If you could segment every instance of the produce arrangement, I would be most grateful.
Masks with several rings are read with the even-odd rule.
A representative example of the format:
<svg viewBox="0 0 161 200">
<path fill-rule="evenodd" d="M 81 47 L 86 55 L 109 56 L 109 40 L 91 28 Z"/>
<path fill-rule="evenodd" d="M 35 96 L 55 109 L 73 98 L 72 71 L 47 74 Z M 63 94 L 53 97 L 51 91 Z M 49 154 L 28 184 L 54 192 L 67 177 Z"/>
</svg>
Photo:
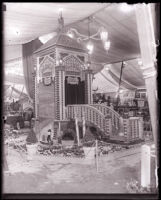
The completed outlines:
<svg viewBox="0 0 161 200">
<path fill-rule="evenodd" d="M 73 145 L 67 146 L 62 144 L 58 142 L 57 143 L 53 143 L 53 142 L 49 144 L 48 143 L 38 142 L 37 151 L 38 154 L 47 156 L 74 157 L 81 158 L 85 157 L 83 147 L 95 147 L 96 145 L 96 138 L 98 142 L 98 154 L 99 156 L 103 155 L 107 155 L 111 153 L 137 147 L 139 144 L 130 145 L 116 144 L 110 143 L 100 140 L 96 136 L 96 134 L 92 134 L 92 132 L 96 132 L 97 131 L 88 128 L 84 137 L 81 141 L 80 146 L 73 142 Z M 36 137 L 33 133 L 33 131 L 32 131 L 28 134 L 27 138 L 16 135 L 9 135 L 9 133 L 7 138 L 5 138 L 5 144 L 9 144 L 7 145 L 19 151 L 26 152 L 27 152 L 26 144 L 31 143 L 37 142 Z"/>
<path fill-rule="evenodd" d="M 72 157 L 80 157 L 78 158 L 84 157 L 84 152 L 81 145 L 80 147 L 79 147 L 75 145 L 73 146 L 66 146 L 58 145 L 54 145 L 49 148 L 50 147 L 42 147 L 40 144 L 38 147 L 38 153 L 44 155 L 48 156 L 49 155 L 59 156 Z"/>
</svg>

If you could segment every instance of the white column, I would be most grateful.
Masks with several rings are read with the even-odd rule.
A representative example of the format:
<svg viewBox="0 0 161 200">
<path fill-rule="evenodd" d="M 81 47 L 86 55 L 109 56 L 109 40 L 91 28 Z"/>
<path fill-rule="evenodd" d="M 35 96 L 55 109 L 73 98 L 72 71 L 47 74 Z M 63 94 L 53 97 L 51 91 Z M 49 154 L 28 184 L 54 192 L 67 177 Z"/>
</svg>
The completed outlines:
<svg viewBox="0 0 161 200">
<path fill-rule="evenodd" d="M 141 149 L 141 185 L 142 187 L 146 187 L 150 186 L 150 146 L 146 145 L 143 145 Z"/>
<path fill-rule="evenodd" d="M 59 86 L 59 106 L 60 116 L 60 120 L 62 120 L 62 108 L 63 110 L 62 105 L 62 99 L 63 97 L 61 91 L 62 93 L 62 84 L 61 80 L 62 82 L 61 77 L 61 73 L 63 72 L 59 71 L 59 84 L 58 82 Z"/>
<path fill-rule="evenodd" d="M 34 79 L 35 83 L 35 118 L 38 118 L 38 106 L 39 102 L 38 93 L 38 71 L 39 61 L 39 57 L 37 57 L 36 60 L 36 64 L 34 65 L 35 69 L 35 81 Z"/>
<path fill-rule="evenodd" d="M 149 107 L 152 126 L 152 130 L 156 147 L 157 149 L 157 144 L 158 140 L 157 138 L 158 130 L 157 101 L 157 75 L 155 63 L 156 55 L 156 51 L 154 33 L 154 29 L 152 20 L 151 5 L 152 4 L 148 4 L 142 3 L 144 4 L 139 4 L 135 5 L 135 9 L 137 24 L 138 34 L 139 38 L 141 55 L 143 66 L 141 67 L 145 81 L 147 91 Z"/>
</svg>

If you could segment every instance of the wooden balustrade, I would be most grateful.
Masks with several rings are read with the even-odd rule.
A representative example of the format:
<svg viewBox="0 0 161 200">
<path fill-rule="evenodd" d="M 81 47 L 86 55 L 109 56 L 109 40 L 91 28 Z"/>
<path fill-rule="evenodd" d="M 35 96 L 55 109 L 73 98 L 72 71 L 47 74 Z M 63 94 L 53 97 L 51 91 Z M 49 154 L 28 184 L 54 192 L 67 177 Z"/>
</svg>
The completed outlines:
<svg viewBox="0 0 161 200">
<path fill-rule="evenodd" d="M 79 104 L 81 105 L 68 105 L 67 107 L 66 118 L 69 119 L 75 119 L 75 117 L 76 115 L 79 121 L 82 121 L 82 116 L 84 115 L 86 121 L 93 123 L 95 125 L 103 131 L 103 132 L 107 133 L 105 114 L 104 116 L 98 109 L 93 107 L 94 106 Z"/>
<path fill-rule="evenodd" d="M 103 115 L 107 116 L 109 114 L 111 118 L 112 125 L 118 129 L 120 128 L 120 116 L 116 111 L 109 107 L 105 105 L 101 104 L 93 104 L 90 106 L 92 106 L 98 109 Z"/>
<path fill-rule="evenodd" d="M 95 125 L 108 136 L 112 137 L 113 136 L 119 136 L 120 132 L 121 132 L 126 139 L 129 140 L 137 138 L 142 138 L 143 127 L 143 123 L 140 118 L 133 118 L 125 119 L 121 118 L 119 114 L 115 111 L 109 107 L 104 105 L 98 104 L 86 105 L 88 104 L 82 104 L 78 105 L 68 105 L 66 108 L 66 119 L 75 119 L 75 115 L 76 117 L 77 115 L 78 121 L 82 121 L 82 116 L 84 115 L 86 121 L 93 123 Z M 110 115 L 109 116 L 109 117 L 106 116 Z"/>
</svg>

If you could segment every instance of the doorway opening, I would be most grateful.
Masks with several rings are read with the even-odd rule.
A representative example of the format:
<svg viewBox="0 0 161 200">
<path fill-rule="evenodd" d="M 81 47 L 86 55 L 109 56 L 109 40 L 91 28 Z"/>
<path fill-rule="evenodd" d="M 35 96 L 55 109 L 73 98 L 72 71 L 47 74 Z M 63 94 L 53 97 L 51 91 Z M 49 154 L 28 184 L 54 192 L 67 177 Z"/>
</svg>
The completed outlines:
<svg viewBox="0 0 161 200">
<path fill-rule="evenodd" d="M 81 81 L 80 77 L 68 76 L 66 76 L 65 81 L 65 106 L 73 104 L 85 104 L 85 81 Z"/>
</svg>

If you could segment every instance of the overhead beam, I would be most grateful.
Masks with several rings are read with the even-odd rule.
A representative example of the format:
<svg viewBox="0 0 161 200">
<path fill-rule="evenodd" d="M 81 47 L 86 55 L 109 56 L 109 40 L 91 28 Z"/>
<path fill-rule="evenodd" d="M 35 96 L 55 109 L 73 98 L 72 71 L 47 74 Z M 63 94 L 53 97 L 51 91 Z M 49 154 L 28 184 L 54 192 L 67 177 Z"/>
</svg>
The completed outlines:
<svg viewBox="0 0 161 200">
<path fill-rule="evenodd" d="M 125 59 L 127 60 L 123 59 L 113 62 L 103 63 L 101 64 L 105 65 L 110 64 L 115 64 L 120 63 L 124 61 L 125 62 L 133 60 L 140 59 L 142 57 L 139 56 L 134 58 L 129 59 Z"/>
</svg>

